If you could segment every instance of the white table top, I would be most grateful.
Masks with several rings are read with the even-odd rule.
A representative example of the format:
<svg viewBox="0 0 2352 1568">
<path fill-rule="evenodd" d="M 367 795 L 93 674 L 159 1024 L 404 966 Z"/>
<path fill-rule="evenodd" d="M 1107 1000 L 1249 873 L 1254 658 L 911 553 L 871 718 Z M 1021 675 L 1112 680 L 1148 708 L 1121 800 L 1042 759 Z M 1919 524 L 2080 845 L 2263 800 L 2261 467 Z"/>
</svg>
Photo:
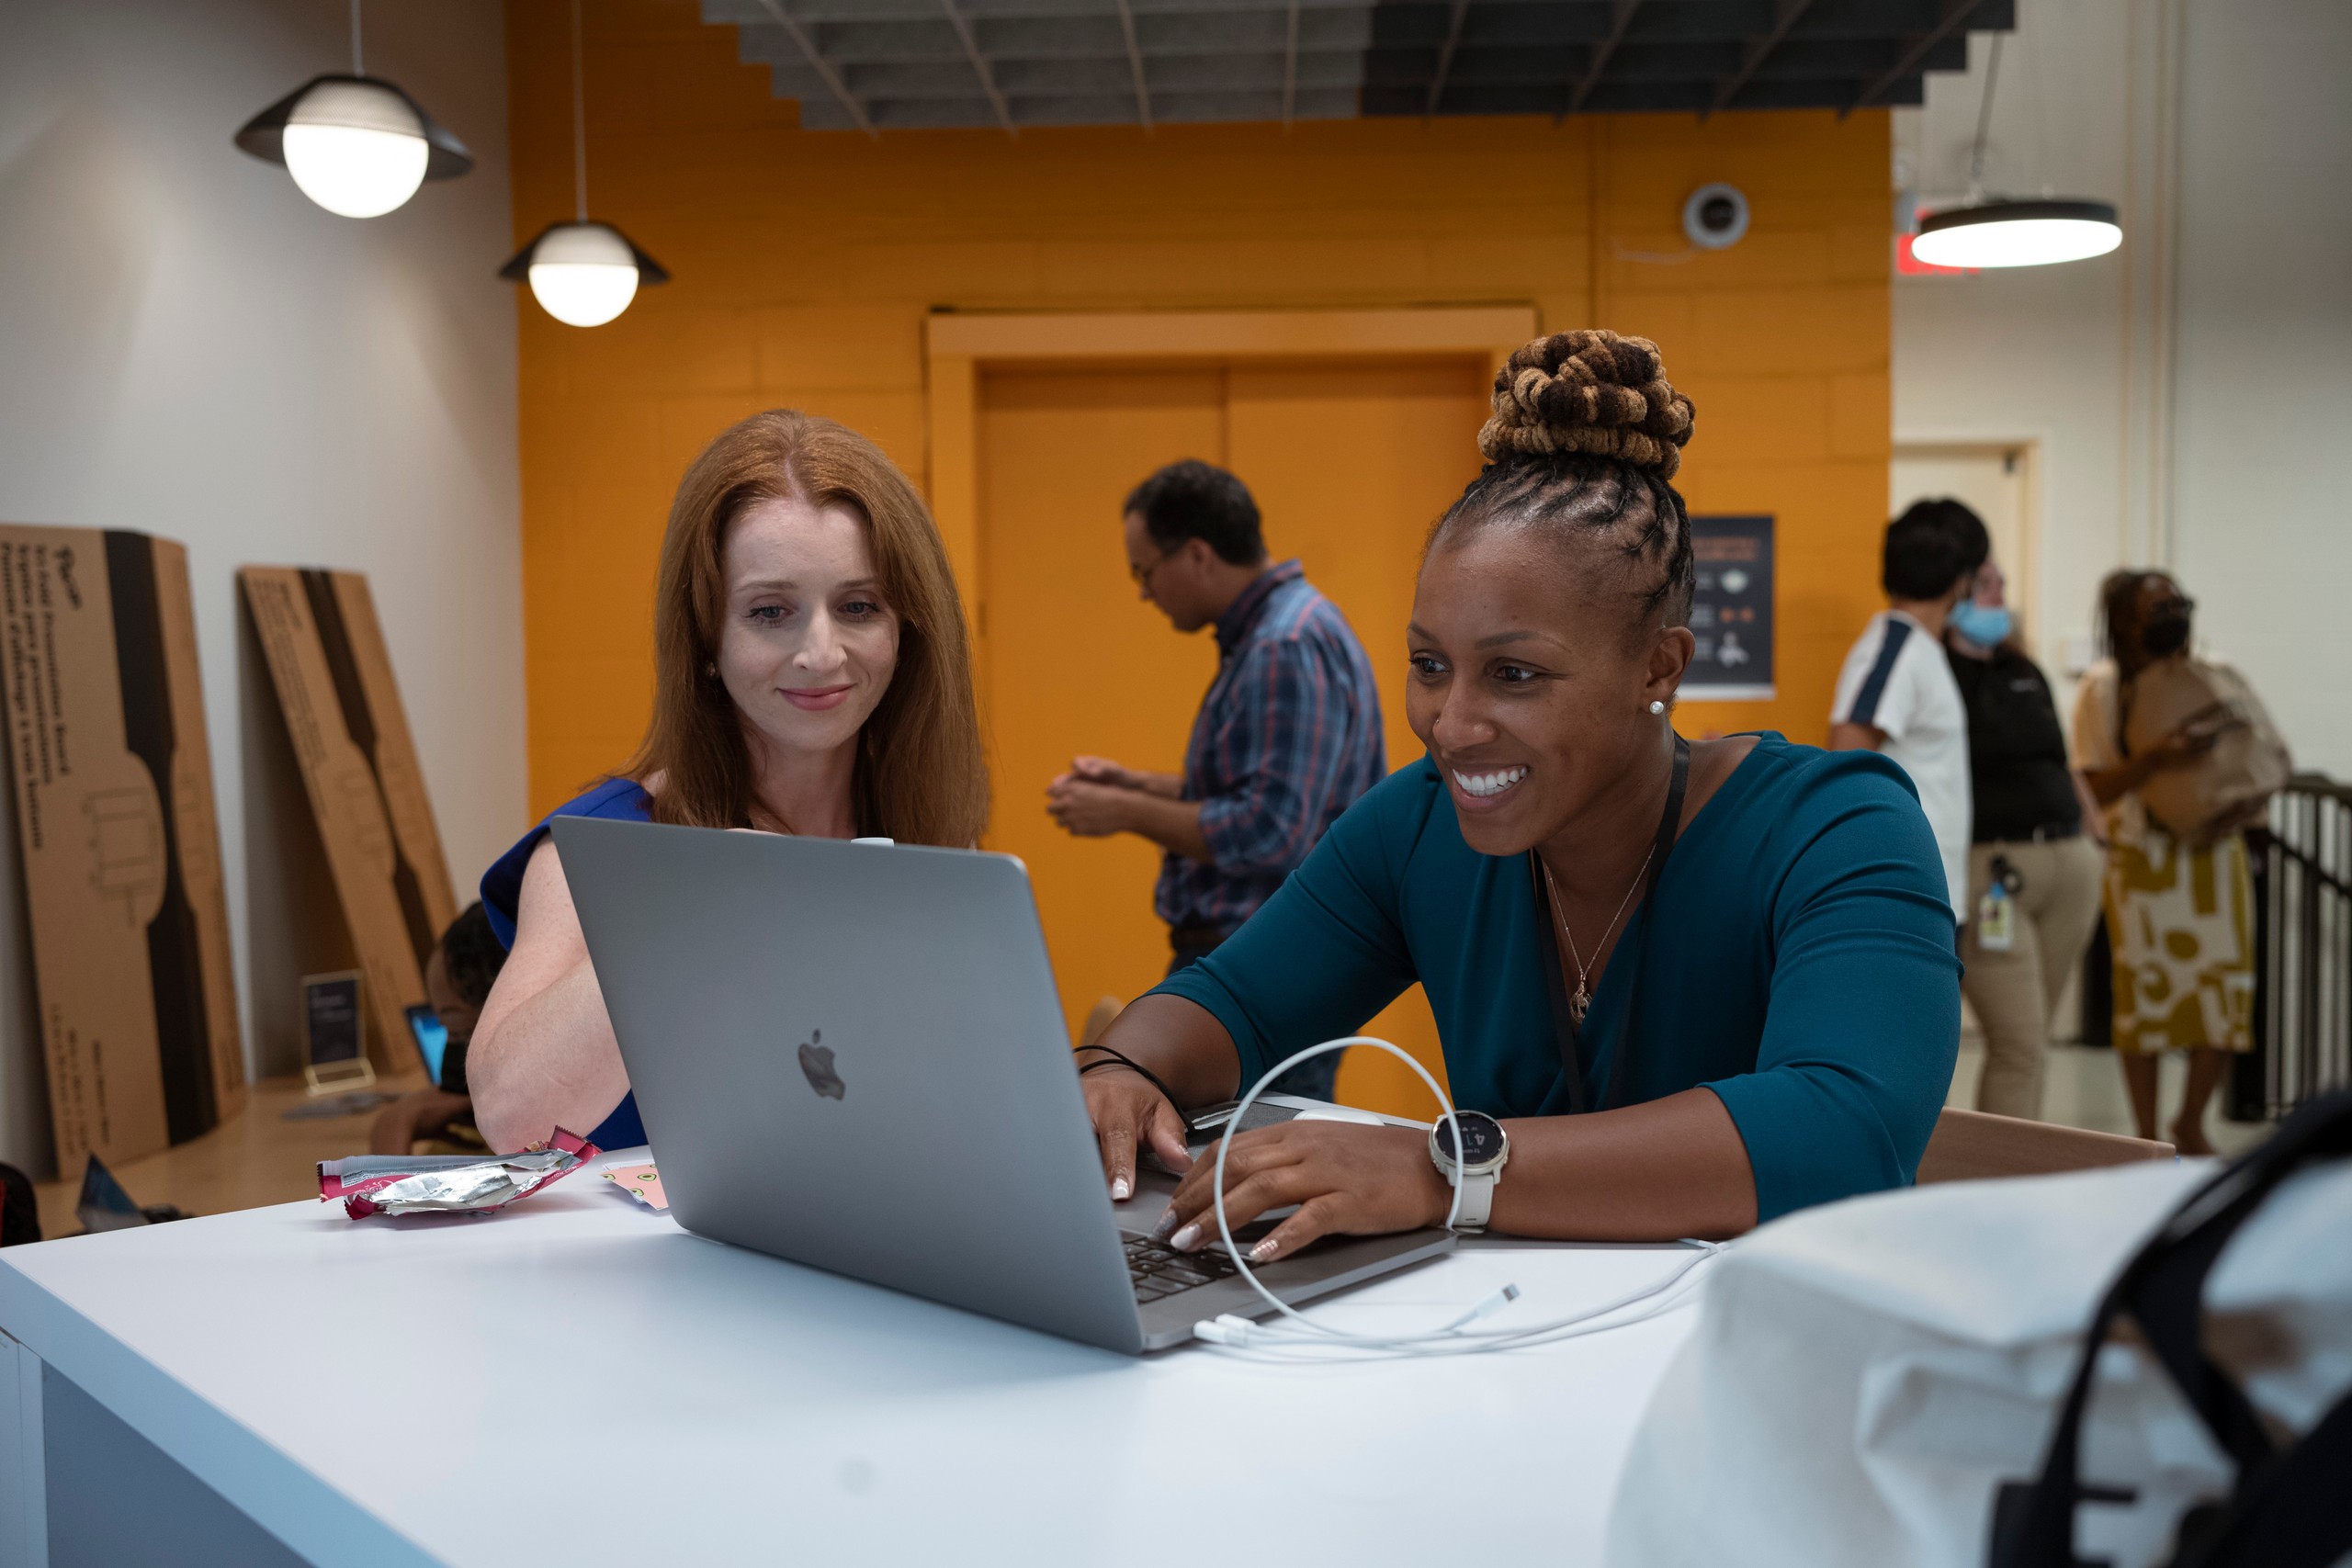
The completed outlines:
<svg viewBox="0 0 2352 1568">
<path fill-rule="evenodd" d="M 897 1561 L 1098 1562 L 1238 1546 L 1323 1561 L 1451 1562 L 1470 1527 L 1482 1546 L 1569 1564 L 1598 1562 L 1603 1517 L 1638 1415 L 1696 1314 L 1689 1305 L 1618 1331 L 1507 1355 L 1309 1366 L 1249 1364 L 1199 1345 L 1136 1361 L 694 1237 L 585 1170 L 493 1219 L 350 1222 L 339 1205 L 294 1204 L 17 1248 L 0 1256 L 0 1325 L 305 1556 L 322 1565 Z M 1351 1328 L 1417 1327 L 1511 1280 L 1526 1293 L 1489 1325 L 1555 1318 L 1665 1274 L 1683 1255 L 1652 1248 L 1531 1247 L 1487 1243 L 1317 1309 Z"/>
</svg>

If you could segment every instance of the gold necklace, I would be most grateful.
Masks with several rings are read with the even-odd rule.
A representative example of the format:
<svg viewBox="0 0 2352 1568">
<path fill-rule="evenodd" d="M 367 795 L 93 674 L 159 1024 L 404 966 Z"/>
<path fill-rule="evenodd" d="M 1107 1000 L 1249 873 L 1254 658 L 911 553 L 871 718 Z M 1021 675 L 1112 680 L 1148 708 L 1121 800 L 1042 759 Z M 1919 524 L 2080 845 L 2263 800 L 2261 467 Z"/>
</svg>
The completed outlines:
<svg viewBox="0 0 2352 1568">
<path fill-rule="evenodd" d="M 1588 966 L 1577 950 L 1565 916 L 1565 904 L 1547 863 L 1544 862 L 1539 851 L 1537 860 L 1542 866 L 1560 929 L 1577 968 L 1577 985 L 1568 1002 L 1573 1021 L 1580 1027 L 1589 1010 L 1590 997 L 1587 983 Z M 1656 854 L 1655 842 L 1596 946 L 1596 959 L 1605 948 Z"/>
</svg>

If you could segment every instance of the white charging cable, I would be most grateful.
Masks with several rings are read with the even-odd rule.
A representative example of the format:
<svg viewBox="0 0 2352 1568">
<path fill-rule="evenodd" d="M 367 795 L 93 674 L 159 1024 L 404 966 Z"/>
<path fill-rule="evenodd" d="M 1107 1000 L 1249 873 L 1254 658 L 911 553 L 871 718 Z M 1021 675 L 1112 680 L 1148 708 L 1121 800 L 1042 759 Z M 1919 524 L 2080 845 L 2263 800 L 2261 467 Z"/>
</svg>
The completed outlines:
<svg viewBox="0 0 2352 1568">
<path fill-rule="evenodd" d="M 1291 1359 L 1328 1349 L 1400 1355 L 1461 1354 L 1523 1348 L 1642 1322 L 1676 1305 L 1688 1276 L 1728 1245 L 1686 1238 L 1680 1245 L 1698 1249 L 1664 1277 L 1600 1304 L 1537 1324 L 1486 1330 L 1469 1326 L 1519 1298 L 1519 1286 L 1509 1282 L 1444 1324 L 1423 1331 L 1388 1335 L 1358 1334 L 1313 1320 L 1283 1301 L 1261 1281 L 1232 1235 L 1225 1205 L 1225 1177 L 1231 1137 L 1255 1100 L 1283 1073 L 1318 1055 L 1355 1045 L 1378 1047 L 1405 1063 L 1438 1100 L 1458 1151 L 1464 1148 L 1457 1112 L 1447 1092 L 1415 1057 L 1394 1043 L 1375 1037 L 1358 1035 L 1327 1041 L 1302 1050 L 1269 1069 L 1238 1101 L 1217 1145 L 1211 1193 L 1219 1235 L 1240 1277 L 1281 1316 L 1262 1325 L 1232 1313 L 1194 1324 L 1195 1337 L 1221 1348 L 1289 1353 L 1265 1359 Z M 1462 1174 L 1458 1158 L 1450 1178 L 1453 1194 L 1444 1224 L 1451 1230 L 1460 1216 Z M 1614 1321 L 1611 1315 L 1646 1303 L 1647 1309 Z"/>
</svg>

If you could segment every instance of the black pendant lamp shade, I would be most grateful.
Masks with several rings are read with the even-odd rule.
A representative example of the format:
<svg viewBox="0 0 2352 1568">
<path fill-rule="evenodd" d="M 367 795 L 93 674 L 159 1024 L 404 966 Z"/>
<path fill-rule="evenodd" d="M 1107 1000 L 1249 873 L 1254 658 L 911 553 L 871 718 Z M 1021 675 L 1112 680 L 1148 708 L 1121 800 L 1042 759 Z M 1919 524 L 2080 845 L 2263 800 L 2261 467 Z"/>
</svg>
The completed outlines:
<svg viewBox="0 0 2352 1568">
<path fill-rule="evenodd" d="M 564 220 L 550 224 L 503 265 L 497 275 L 503 280 L 526 284 L 532 260 L 540 244 L 558 231 L 580 229 L 605 230 L 616 236 L 631 254 L 639 272 L 640 287 L 666 284 L 672 276 L 662 265 L 618 231 L 607 225 L 592 221 Z"/>
<path fill-rule="evenodd" d="M 318 85 L 330 83 L 356 85 L 390 94 L 407 105 L 414 114 L 428 151 L 424 178 L 430 180 L 455 178 L 470 172 L 474 164 L 469 151 L 455 134 L 436 121 L 401 88 L 385 79 L 340 73 L 318 75 L 255 115 L 235 133 L 234 143 L 251 156 L 283 166 L 287 163 L 283 146 L 284 131 L 299 103 Z"/>
<path fill-rule="evenodd" d="M 1923 215 L 1910 244 L 1913 257 L 1932 266 L 1971 271 L 2053 265 L 2098 257 L 2118 249 L 2124 236 L 2113 204 L 2087 199 L 1986 197 L 1984 178 L 2003 35 L 1996 31 L 1986 55 L 1984 89 L 1969 167 L 1969 198 L 1963 204 Z"/>
<path fill-rule="evenodd" d="M 586 328 L 606 324 L 626 310 L 640 287 L 668 283 L 671 274 L 615 226 L 589 218 L 581 0 L 571 0 L 575 219 L 548 224 L 499 270 L 501 278 L 528 285 L 537 301 L 549 315 L 570 326 Z"/>
<path fill-rule="evenodd" d="M 2012 199 L 1989 201 L 1937 211 L 1923 218 L 1913 243 L 1913 255 L 1933 265 L 1974 269 L 2040 265 L 2086 259 L 2108 254 L 2121 244 L 2122 235 L 2116 208 L 2105 202 L 2068 199 Z"/>
<path fill-rule="evenodd" d="M 528 284 L 543 310 L 570 325 L 583 327 L 603 325 L 625 310 L 640 286 L 661 285 L 671 280 L 666 269 L 611 224 L 582 219 L 549 224 L 499 270 L 502 279 Z"/>
</svg>

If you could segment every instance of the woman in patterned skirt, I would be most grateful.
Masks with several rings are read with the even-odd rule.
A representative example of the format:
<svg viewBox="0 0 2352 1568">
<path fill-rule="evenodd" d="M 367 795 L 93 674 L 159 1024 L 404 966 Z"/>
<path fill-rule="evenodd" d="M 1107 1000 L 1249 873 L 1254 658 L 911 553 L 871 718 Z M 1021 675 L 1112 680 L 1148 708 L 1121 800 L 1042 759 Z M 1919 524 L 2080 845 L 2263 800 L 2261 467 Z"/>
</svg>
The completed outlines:
<svg viewBox="0 0 2352 1568">
<path fill-rule="evenodd" d="M 2073 716 L 2075 760 L 2094 797 L 2106 810 L 2109 840 L 2104 902 L 2114 959 L 2113 1036 L 2142 1138 L 2158 1137 L 2158 1052 L 2180 1048 L 2189 1053 L 2188 1089 L 2169 1139 L 2183 1155 L 2213 1152 L 2202 1128 L 2206 1109 L 2232 1054 L 2250 1050 L 2253 963 L 2250 878 L 2245 841 L 2234 830 L 2203 844 L 2171 832 L 2150 815 L 2139 792 L 2158 773 L 2193 764 L 2213 746 L 2217 732 L 2188 723 L 2135 754 L 2124 740 L 2134 682 L 2158 661 L 2188 658 L 2193 604 L 2164 572 L 2126 570 L 2110 574 L 2101 588 L 2104 637 L 2109 657 L 2085 674 Z"/>
</svg>

